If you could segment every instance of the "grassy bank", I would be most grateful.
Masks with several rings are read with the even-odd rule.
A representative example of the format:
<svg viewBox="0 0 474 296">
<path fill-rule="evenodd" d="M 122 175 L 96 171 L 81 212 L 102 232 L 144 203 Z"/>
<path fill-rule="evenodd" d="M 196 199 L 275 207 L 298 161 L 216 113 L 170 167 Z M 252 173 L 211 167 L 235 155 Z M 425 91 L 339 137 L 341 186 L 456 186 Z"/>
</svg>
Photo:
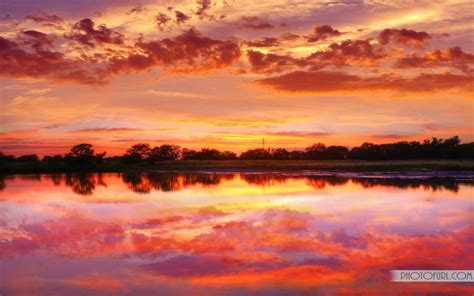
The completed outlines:
<svg viewBox="0 0 474 296">
<path fill-rule="evenodd" d="M 435 170 L 452 170 L 459 171 L 474 170 L 474 160 L 412 160 L 390 161 L 367 161 L 345 160 L 321 161 L 299 160 L 239 160 L 217 161 L 192 161 L 165 161 L 152 164 L 124 164 L 117 161 L 109 161 L 94 167 L 72 167 L 61 164 L 52 165 L 40 162 L 25 163 L 15 162 L 3 164 L 0 168 L 0 172 L 5 174 L 22 173 L 47 173 L 78 172 L 82 171 L 89 172 L 122 172 L 137 171 L 160 170 L 206 170 L 239 171 L 259 170 L 268 171 L 270 170 L 281 171 L 315 170 L 320 171 L 352 171 L 356 172 L 365 171 L 390 172 L 420 171 Z"/>
</svg>

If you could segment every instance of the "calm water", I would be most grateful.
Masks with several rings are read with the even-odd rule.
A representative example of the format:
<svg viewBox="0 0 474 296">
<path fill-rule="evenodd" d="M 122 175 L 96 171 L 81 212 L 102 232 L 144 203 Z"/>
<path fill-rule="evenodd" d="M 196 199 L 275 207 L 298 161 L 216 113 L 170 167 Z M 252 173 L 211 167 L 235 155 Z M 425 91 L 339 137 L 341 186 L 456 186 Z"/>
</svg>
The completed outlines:
<svg viewBox="0 0 474 296">
<path fill-rule="evenodd" d="M 278 174 L 188 173 L 146 173 L 140 174 L 35 175 L 0 177 L 0 292 L 1 296 L 20 295 L 250 295 L 460 295 L 472 295 L 473 286 L 469 284 L 423 283 L 390 283 L 389 269 L 470 269 L 474 267 L 473 208 L 474 182 L 472 178 L 449 179 L 393 179 L 303 176 Z"/>
</svg>

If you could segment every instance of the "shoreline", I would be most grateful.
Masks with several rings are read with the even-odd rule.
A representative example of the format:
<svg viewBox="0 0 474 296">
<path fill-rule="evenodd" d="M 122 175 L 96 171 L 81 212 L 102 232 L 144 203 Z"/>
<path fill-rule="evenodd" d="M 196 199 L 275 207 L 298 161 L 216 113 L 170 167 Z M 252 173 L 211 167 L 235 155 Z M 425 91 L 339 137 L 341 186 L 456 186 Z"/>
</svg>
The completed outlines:
<svg viewBox="0 0 474 296">
<path fill-rule="evenodd" d="M 177 161 L 165 161 L 152 164 L 143 163 L 135 164 L 127 164 L 111 161 L 92 167 L 68 167 L 63 164 L 55 165 L 40 162 L 36 163 L 8 163 L 0 166 L 0 174 L 31 174 L 54 173 L 116 173 L 139 172 L 191 172 L 195 171 L 222 172 L 271 172 L 342 173 L 400 173 L 433 172 L 474 172 L 474 160 L 404 160 L 382 161 L 348 160 L 246 160 L 217 160 L 213 161 L 197 160 L 181 160 Z"/>
</svg>

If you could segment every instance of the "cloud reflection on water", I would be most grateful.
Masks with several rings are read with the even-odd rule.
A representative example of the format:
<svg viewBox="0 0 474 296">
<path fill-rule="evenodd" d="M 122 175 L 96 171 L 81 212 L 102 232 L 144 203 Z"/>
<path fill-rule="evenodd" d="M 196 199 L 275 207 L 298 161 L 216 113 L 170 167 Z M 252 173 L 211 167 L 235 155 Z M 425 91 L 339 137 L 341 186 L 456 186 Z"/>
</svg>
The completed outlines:
<svg viewBox="0 0 474 296">
<path fill-rule="evenodd" d="M 460 284 L 389 283 L 389 269 L 466 269 L 472 267 L 474 256 L 468 251 L 474 249 L 472 199 L 474 188 L 468 180 L 438 179 L 415 180 L 304 176 L 276 174 L 160 173 L 144 173 L 135 175 L 108 174 L 12 176 L 4 178 L 4 189 L 0 193 L 0 291 L 6 294 L 49 295 L 141 295 L 160 294 L 227 295 L 256 294 L 260 295 L 305 294 L 375 295 L 380 294 L 458 294 L 469 291 L 471 286 Z"/>
</svg>

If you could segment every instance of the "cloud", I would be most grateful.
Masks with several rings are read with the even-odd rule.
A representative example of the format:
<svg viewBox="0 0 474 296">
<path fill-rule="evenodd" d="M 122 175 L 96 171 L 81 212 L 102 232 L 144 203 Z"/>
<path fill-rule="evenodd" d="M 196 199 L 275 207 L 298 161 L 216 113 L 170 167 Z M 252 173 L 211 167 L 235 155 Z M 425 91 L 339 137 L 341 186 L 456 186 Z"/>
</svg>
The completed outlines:
<svg viewBox="0 0 474 296">
<path fill-rule="evenodd" d="M 217 69 L 229 66 L 236 62 L 240 56 L 240 48 L 236 42 L 228 40 L 217 40 L 202 36 L 198 31 L 191 29 L 172 39 L 167 38 L 159 41 L 140 42 L 135 45 L 145 54 L 133 54 L 125 58 L 113 58 L 107 70 L 115 73 L 133 70 L 145 70 L 157 65 L 160 65 L 171 71 L 207 71 L 213 69 Z"/>
<path fill-rule="evenodd" d="M 89 18 L 85 18 L 75 24 L 72 28 L 71 32 L 64 36 L 69 39 L 91 47 L 93 47 L 97 44 L 113 44 L 120 45 L 124 43 L 124 36 L 120 33 L 112 30 L 108 28 L 104 25 L 99 25 L 97 29 L 94 28 L 95 26 L 94 22 Z"/>
<path fill-rule="evenodd" d="M 185 218 L 181 216 L 168 216 L 170 217 L 154 218 L 148 219 L 142 223 L 140 223 L 133 225 L 134 230 L 135 229 L 152 229 L 172 223 L 183 221 Z"/>
<path fill-rule="evenodd" d="M 383 139 L 387 139 L 391 140 L 404 138 L 411 137 L 411 135 L 392 134 L 375 134 L 377 135 L 373 135 L 369 136 L 372 138 Z"/>
<path fill-rule="evenodd" d="M 411 92 L 428 92 L 444 90 L 459 89 L 467 91 L 472 91 L 472 76 L 458 75 L 448 73 L 440 74 L 421 74 L 412 78 L 406 78 L 396 75 L 386 75 L 371 77 L 362 77 L 343 72 L 331 71 L 318 71 L 312 72 L 296 71 L 279 76 L 257 80 L 256 83 L 272 88 L 276 90 L 292 92 L 305 92 L 320 93 L 336 91 L 346 92 L 347 91 L 388 91 Z"/>
<path fill-rule="evenodd" d="M 171 20 L 171 18 L 165 14 L 160 12 L 160 13 L 157 14 L 155 18 L 156 22 L 157 25 L 160 30 L 163 30 L 165 25 L 169 23 Z"/>
<path fill-rule="evenodd" d="M 226 68 L 238 64 L 242 73 L 254 73 L 264 75 L 283 73 L 278 77 L 265 77 L 257 81 L 261 84 L 280 89 L 297 88 L 310 88 L 314 91 L 333 90 L 401 90 L 428 91 L 429 87 L 413 85 L 411 81 L 438 84 L 432 89 L 452 89 L 465 84 L 466 77 L 459 75 L 460 80 L 456 82 L 451 80 L 453 74 L 422 74 L 412 79 L 400 70 L 407 68 L 429 68 L 448 67 L 468 75 L 472 74 L 473 55 L 463 51 L 460 47 L 416 53 L 400 58 L 400 50 L 388 44 L 422 45 L 431 37 L 428 33 L 405 29 L 386 29 L 378 34 L 379 43 L 372 39 L 346 40 L 319 47 L 309 55 L 308 44 L 345 34 L 329 25 L 316 26 L 312 35 L 304 35 L 307 44 L 301 44 L 304 39 L 293 33 L 282 34 L 278 37 L 264 37 L 249 41 L 235 38 L 219 39 L 203 36 L 198 30 L 193 28 L 163 39 L 147 39 L 142 36 L 134 40 L 117 30 L 108 28 L 105 24 L 97 25 L 88 17 L 72 25 L 66 34 L 45 33 L 35 30 L 23 30 L 13 39 L 1 38 L 0 43 L 0 74 L 16 77 L 44 77 L 52 80 L 78 82 L 86 84 L 106 84 L 112 76 L 127 73 L 148 71 L 154 68 L 161 68 L 166 73 L 197 73 Z M 270 24 L 256 16 L 239 18 L 238 27 L 257 29 L 274 28 Z M 316 78 L 328 85 L 304 86 L 304 81 L 299 81 L 292 87 L 282 87 L 281 82 L 294 76 L 296 71 L 308 79 Z M 191 17 L 170 6 L 167 13 L 175 13 L 175 21 L 180 24 L 187 22 Z M 173 20 L 167 14 L 159 13 L 156 17 L 157 25 L 161 31 Z M 360 77 L 355 73 L 369 69 L 373 73 L 386 72 L 386 67 L 392 67 L 394 73 L 368 77 Z M 197 15 L 203 16 L 212 6 L 211 1 L 198 1 Z M 241 45 L 248 48 L 245 56 L 249 63 L 241 62 Z M 302 45 L 301 53 L 283 48 Z M 45 14 L 37 20 L 50 19 L 57 21 L 56 17 Z M 345 66 L 347 73 L 333 71 Z M 336 76 L 345 78 L 341 81 L 333 81 Z M 74 41 L 64 43 L 64 38 Z M 133 9 L 143 9 L 140 5 Z M 439 79 L 444 75 L 444 81 Z"/>
<path fill-rule="evenodd" d="M 54 14 L 49 14 L 45 12 L 41 12 L 43 13 L 28 15 L 24 17 L 24 21 L 28 21 L 33 22 L 42 26 L 47 27 L 58 29 L 62 30 L 63 28 L 64 30 L 65 20 L 58 16 Z"/>
<path fill-rule="evenodd" d="M 67 132 L 74 133 L 93 132 L 131 132 L 142 131 L 145 129 L 127 128 L 89 128 L 87 129 L 72 130 Z"/>
<path fill-rule="evenodd" d="M 289 41 L 293 41 L 298 39 L 301 37 L 297 34 L 291 33 L 286 33 L 281 36 L 281 39 Z"/>
<path fill-rule="evenodd" d="M 420 46 L 425 44 L 428 40 L 432 38 L 428 33 L 422 31 L 418 32 L 413 30 L 403 28 L 405 29 L 398 30 L 400 29 L 385 29 L 379 33 L 378 38 L 380 43 L 384 45 L 392 43 L 396 43 L 404 45 L 415 46 Z"/>
<path fill-rule="evenodd" d="M 175 21 L 177 25 L 183 24 L 190 19 L 192 18 L 188 16 L 187 15 L 180 11 L 175 11 Z"/>
<path fill-rule="evenodd" d="M 266 37 L 259 40 L 245 42 L 247 43 L 245 44 L 251 47 L 271 47 L 279 45 L 279 41 L 277 38 L 271 37 Z"/>
<path fill-rule="evenodd" d="M 242 22 L 241 27 L 248 29 L 259 30 L 273 29 L 274 27 L 273 25 L 267 22 L 263 21 L 262 21 L 257 17 L 242 17 L 241 19 L 243 23 Z"/>
<path fill-rule="evenodd" d="M 208 11 L 211 7 L 211 0 L 199 0 L 198 2 L 197 0 L 198 8 L 196 15 L 201 19 L 202 19 L 209 16 L 207 13 Z"/>
<path fill-rule="evenodd" d="M 37 41 L 30 43 L 34 50 L 30 51 L 21 48 L 19 44 L 13 41 L 0 37 L 0 75 L 5 75 L 15 77 L 48 77 L 60 80 L 74 81 L 84 83 L 99 84 L 104 82 L 93 73 L 80 68 L 78 64 L 65 58 L 63 53 L 55 51 L 44 50 L 43 48 L 45 37 L 39 32 L 30 32 L 30 35 Z"/>
<path fill-rule="evenodd" d="M 63 19 L 56 15 L 52 14 L 44 13 L 40 13 L 42 14 L 30 15 L 26 16 L 25 19 L 27 20 L 31 20 L 35 22 L 42 23 L 58 23 L 63 21 Z"/>
<path fill-rule="evenodd" d="M 377 62 L 386 58 L 387 54 L 383 48 L 373 44 L 368 40 L 346 40 L 340 43 L 333 43 L 329 46 L 328 50 L 318 51 L 310 55 L 306 60 L 314 64 L 313 67 L 317 68 L 326 65 L 344 66 L 345 65 L 372 65 Z"/>
<path fill-rule="evenodd" d="M 147 10 L 143 7 L 141 3 L 140 3 L 138 4 L 127 12 L 126 14 L 128 15 L 135 14 L 139 14 Z"/>
<path fill-rule="evenodd" d="M 185 277 L 198 276 L 213 275 L 225 273 L 230 273 L 245 269 L 246 267 L 241 264 L 238 260 L 232 260 L 229 258 L 223 258 L 218 256 L 202 255 L 197 256 L 193 255 L 179 255 L 159 262 L 153 263 L 143 266 L 145 269 L 157 274 L 181 278 Z"/>
<path fill-rule="evenodd" d="M 430 51 L 426 53 L 421 56 L 415 53 L 410 56 L 398 59 L 396 63 L 395 62 L 395 67 L 402 68 L 426 68 L 441 67 L 446 66 L 460 69 L 462 71 L 467 74 L 470 73 L 472 74 L 472 69 L 468 66 L 474 64 L 474 55 L 469 53 L 464 52 L 460 47 L 453 47 L 447 49 L 441 50 L 437 50 Z"/>
<path fill-rule="evenodd" d="M 119 128 L 92 128 L 82 129 L 67 131 L 69 133 L 117 133 L 115 132 L 122 133 L 131 133 L 150 132 L 172 131 L 173 129 L 165 128 L 161 129 L 151 129 L 135 128 L 131 128 L 121 127 Z"/>
<path fill-rule="evenodd" d="M 323 25 L 319 26 L 314 27 L 314 33 L 310 35 L 306 36 L 308 42 L 313 42 L 322 41 L 327 39 L 331 37 L 335 37 L 344 34 L 339 31 L 335 29 L 328 25 Z"/>
<path fill-rule="evenodd" d="M 256 73 L 270 73 L 287 71 L 293 69 L 298 65 L 302 65 L 301 61 L 292 57 L 288 55 L 280 55 L 269 53 L 270 54 L 265 54 L 258 51 L 248 50 L 247 55 L 252 71 Z"/>
<path fill-rule="evenodd" d="M 388 59 L 389 55 L 384 48 L 371 42 L 369 39 L 364 40 L 346 40 L 340 43 L 333 43 L 329 45 L 327 49 L 317 51 L 304 58 L 295 58 L 290 55 L 280 55 L 272 53 L 262 53 L 258 51 L 248 50 L 247 54 L 252 71 L 259 73 L 270 73 L 290 71 L 292 70 L 308 68 L 314 71 L 330 66 L 334 66 L 339 67 L 351 65 L 364 66 L 374 66 L 379 62 Z M 256 43 L 249 43 L 252 45 L 269 45 L 279 41 L 274 38 L 265 38 Z"/>
<path fill-rule="evenodd" d="M 42 50 L 46 47 L 52 47 L 53 45 L 52 41 L 48 36 L 47 34 L 34 30 L 29 30 L 25 31 L 20 32 L 25 38 L 24 42 L 29 45 L 33 47 L 38 52 Z"/>
<path fill-rule="evenodd" d="M 279 132 L 274 132 L 269 134 L 274 135 L 282 136 L 299 137 L 318 137 L 327 136 L 331 135 L 331 133 L 323 132 L 312 132 L 292 131 L 281 131 Z"/>
<path fill-rule="evenodd" d="M 133 47 L 123 47 L 124 51 L 119 52 L 106 48 L 108 52 L 104 55 L 98 54 L 88 57 L 87 52 L 79 57 L 68 57 L 62 52 L 46 49 L 46 47 L 55 47 L 50 37 L 44 33 L 32 30 L 22 32 L 23 40 L 21 44 L 17 42 L 0 37 L 0 74 L 16 77 L 37 77 L 47 78 L 58 81 L 72 81 L 87 84 L 105 84 L 110 76 L 119 73 L 134 71 L 145 71 L 160 65 L 168 71 L 187 71 L 202 72 L 230 66 L 240 58 L 240 46 L 232 40 L 218 40 L 203 36 L 196 30 L 191 29 L 175 37 L 154 41 L 139 40 Z M 93 22 L 89 19 L 84 19 L 74 25 L 67 38 L 89 47 L 99 47 L 104 48 L 109 45 L 124 45 L 124 36 L 101 25 L 96 29 Z"/>
</svg>

